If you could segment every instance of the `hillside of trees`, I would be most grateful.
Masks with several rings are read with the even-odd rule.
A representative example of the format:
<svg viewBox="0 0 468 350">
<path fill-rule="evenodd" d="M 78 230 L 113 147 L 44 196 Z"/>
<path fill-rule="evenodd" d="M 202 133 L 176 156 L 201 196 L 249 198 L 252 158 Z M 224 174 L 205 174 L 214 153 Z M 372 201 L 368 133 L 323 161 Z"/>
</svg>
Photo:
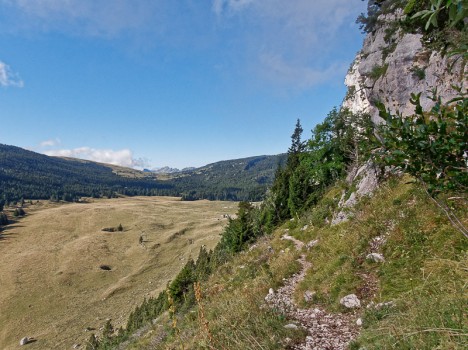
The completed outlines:
<svg viewBox="0 0 468 350">
<path fill-rule="evenodd" d="M 267 186 L 271 184 L 277 167 L 283 160 L 285 156 L 264 156 L 214 163 L 201 168 L 175 175 L 166 180 L 158 179 L 156 175 L 144 173 L 140 176 L 125 176 L 117 173 L 109 166 L 89 161 L 51 157 L 17 147 L 0 144 L 0 200 L 7 202 L 13 202 L 18 201 L 22 198 L 35 199 L 45 199 L 73 201 L 83 196 L 96 197 L 113 197 L 117 195 L 126 195 L 130 196 L 143 195 L 181 196 L 188 200 L 204 199 L 217 200 L 261 200 L 265 194 Z"/>
</svg>

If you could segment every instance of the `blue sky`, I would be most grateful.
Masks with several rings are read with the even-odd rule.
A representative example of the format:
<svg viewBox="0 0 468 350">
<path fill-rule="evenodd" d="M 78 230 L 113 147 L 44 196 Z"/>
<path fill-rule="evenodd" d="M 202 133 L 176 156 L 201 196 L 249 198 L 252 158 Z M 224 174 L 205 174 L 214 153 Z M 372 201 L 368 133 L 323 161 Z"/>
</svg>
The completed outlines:
<svg viewBox="0 0 468 350">
<path fill-rule="evenodd" d="M 35 0 L 0 0 L 0 143 L 15 145 L 51 155 L 72 156 L 135 167 L 175 167 L 200 166 L 215 161 L 256 155 L 281 153 L 287 150 L 296 119 L 300 118 L 307 138 L 314 125 L 321 121 L 332 107 L 340 104 L 345 94 L 344 75 L 364 40 L 354 20 L 365 8 L 365 2 L 357 0 Z"/>
</svg>

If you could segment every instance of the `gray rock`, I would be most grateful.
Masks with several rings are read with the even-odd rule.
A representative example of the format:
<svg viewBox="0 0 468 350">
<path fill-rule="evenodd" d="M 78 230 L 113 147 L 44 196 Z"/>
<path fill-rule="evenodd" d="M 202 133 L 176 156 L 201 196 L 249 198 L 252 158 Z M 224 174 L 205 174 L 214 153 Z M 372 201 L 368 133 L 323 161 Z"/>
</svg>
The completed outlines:
<svg viewBox="0 0 468 350">
<path fill-rule="evenodd" d="M 292 324 L 288 324 L 283 327 L 287 329 L 292 329 L 297 330 L 298 328 L 298 326 L 294 324 L 290 323 Z"/>
<path fill-rule="evenodd" d="M 32 339 L 28 337 L 23 337 L 20 341 L 20 346 L 26 345 L 26 344 L 30 343 Z"/>
<path fill-rule="evenodd" d="M 348 214 L 344 211 L 339 211 L 333 218 L 331 224 L 332 226 L 337 225 L 348 220 Z"/>
<path fill-rule="evenodd" d="M 385 259 L 382 254 L 376 253 L 371 253 L 366 256 L 366 259 L 377 263 L 384 262 L 385 262 Z"/>
<path fill-rule="evenodd" d="M 307 290 L 304 294 L 304 299 L 307 303 L 308 302 L 312 301 L 314 296 L 315 296 L 316 292 L 308 291 Z"/>
<path fill-rule="evenodd" d="M 448 57 L 447 55 L 443 57 L 439 52 L 432 51 L 423 46 L 421 40 L 423 35 L 408 33 L 397 32 L 391 37 L 394 41 L 393 52 L 388 52 L 389 44 L 385 40 L 393 21 L 400 18 L 403 14 L 380 15 L 378 21 L 383 24 L 378 26 L 377 30 L 367 35 L 362 50 L 357 56 L 345 80 L 345 84 L 355 92 L 345 98 L 343 106 L 354 113 L 364 112 L 369 113 L 375 123 L 382 123 L 378 110 L 372 101 L 382 101 L 392 113 L 399 111 L 405 116 L 414 114 L 414 107 L 410 102 L 410 94 L 416 92 L 425 92 L 436 86 L 441 97 L 444 102 L 456 96 L 457 92 L 453 89 L 452 84 L 463 86 L 467 85 L 466 70 L 459 56 Z M 430 94 L 425 93 L 421 94 L 421 103 L 424 110 L 428 110 L 433 107 L 435 102 L 430 99 Z M 377 79 L 372 78 L 369 76 L 375 67 L 387 67 L 385 74 Z M 424 78 L 422 79 L 413 73 L 416 68 L 424 73 Z"/>
<path fill-rule="evenodd" d="M 318 246 L 319 241 L 320 240 L 317 239 L 313 240 L 306 244 L 306 247 L 309 249 L 316 246 L 317 244 Z"/>
<path fill-rule="evenodd" d="M 71 347 L 74 349 L 78 349 L 80 346 L 80 344 L 75 344 Z"/>
<path fill-rule="evenodd" d="M 306 231 L 307 230 L 309 226 L 307 225 L 306 225 L 302 227 L 301 230 L 302 231 Z"/>
<path fill-rule="evenodd" d="M 350 194 L 349 198 L 345 200 L 345 194 L 344 192 L 338 204 L 338 208 L 341 209 L 334 217 L 332 221 L 332 225 L 336 225 L 348 221 L 352 209 L 357 203 L 360 198 L 366 196 L 371 196 L 373 192 L 377 189 L 381 175 L 380 169 L 370 160 L 356 170 L 352 171 L 348 179 L 350 183 L 356 183 L 356 191 Z"/>
<path fill-rule="evenodd" d="M 363 322 L 361 318 L 358 318 L 356 321 L 356 325 L 358 326 L 362 326 Z"/>
<path fill-rule="evenodd" d="M 269 303 L 274 299 L 275 295 L 273 288 L 270 288 L 268 293 L 265 297 L 264 300 L 268 303 Z"/>
<path fill-rule="evenodd" d="M 359 308 L 361 305 L 360 301 L 356 295 L 354 294 L 350 294 L 340 299 L 340 304 L 346 307 L 347 308 Z"/>
</svg>

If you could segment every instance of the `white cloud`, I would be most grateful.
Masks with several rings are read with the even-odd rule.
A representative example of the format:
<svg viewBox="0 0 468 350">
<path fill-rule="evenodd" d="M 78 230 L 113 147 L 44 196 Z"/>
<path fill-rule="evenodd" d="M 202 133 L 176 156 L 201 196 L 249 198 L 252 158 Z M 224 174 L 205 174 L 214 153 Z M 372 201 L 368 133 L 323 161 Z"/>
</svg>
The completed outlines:
<svg viewBox="0 0 468 350">
<path fill-rule="evenodd" d="M 347 65 L 345 64 L 334 63 L 325 69 L 315 69 L 297 64 L 291 64 L 284 60 L 282 56 L 267 54 L 261 54 L 260 61 L 262 65 L 262 71 L 264 78 L 274 83 L 290 86 L 293 86 L 300 89 L 305 89 L 325 82 L 331 79 L 343 76 L 346 71 Z"/>
<path fill-rule="evenodd" d="M 7 87 L 23 87 L 24 83 L 16 73 L 14 73 L 8 65 L 1 61 L 0 62 L 0 86 Z"/>
<path fill-rule="evenodd" d="M 40 142 L 39 146 L 42 148 L 48 147 L 52 147 L 60 144 L 61 143 L 60 139 L 56 138 L 55 139 L 51 139 Z"/>
<path fill-rule="evenodd" d="M 143 28 L 158 18 L 158 14 L 162 13 L 161 9 L 165 2 L 156 0 L 151 1 L 145 0 L 31 0 L 0 0 L 0 4 L 5 4 L 11 11 L 18 11 L 19 15 L 26 16 L 26 23 L 19 23 L 19 27 L 35 27 L 41 30 L 62 28 L 72 28 L 80 33 L 99 36 L 111 37 L 125 31 Z"/>
<path fill-rule="evenodd" d="M 287 66 L 305 70 L 309 81 L 324 81 L 320 78 L 312 78 L 312 72 L 331 71 L 344 60 L 349 61 L 351 57 L 341 58 L 342 52 L 347 52 L 346 40 L 354 36 L 349 34 L 351 30 L 359 31 L 353 22 L 360 12 L 365 11 L 366 3 L 359 0 L 217 0 L 206 1 L 180 0 L 175 1 L 157 0 L 0 0 L 0 11 L 7 14 L 5 23 L 0 23 L 0 31 L 40 32 L 55 31 L 74 35 L 95 36 L 108 39 L 131 39 L 131 47 L 146 49 L 162 46 L 170 49 L 181 48 L 188 52 L 191 48 L 212 50 L 214 47 L 221 58 L 213 65 L 227 67 L 237 73 L 246 71 L 249 79 L 258 79 L 258 75 L 268 77 L 267 81 L 283 82 L 294 88 L 314 85 L 309 83 L 305 84 L 303 76 L 297 81 L 277 77 L 278 72 L 285 69 L 272 69 L 280 63 L 273 64 L 268 76 L 266 61 L 279 60 Z"/>
<path fill-rule="evenodd" d="M 233 12 L 238 11 L 244 8 L 255 1 L 256 0 L 213 0 L 212 8 L 214 12 L 218 15 L 222 15 L 224 11 L 231 11 Z"/>
<path fill-rule="evenodd" d="M 212 0 L 212 11 L 217 17 L 221 27 L 231 28 L 230 24 L 234 23 L 245 28 L 243 33 L 244 39 L 243 50 L 254 71 L 258 72 L 269 81 L 295 88 L 307 88 L 317 84 L 326 82 L 338 77 L 335 72 L 338 68 L 340 73 L 346 72 L 341 67 L 343 61 L 348 61 L 349 57 L 343 58 L 341 51 L 346 44 L 358 13 L 365 9 L 365 3 L 359 1 L 335 0 Z"/>
<path fill-rule="evenodd" d="M 127 167 L 144 167 L 148 162 L 144 159 L 135 159 L 131 150 L 127 149 L 118 150 L 106 149 L 96 149 L 88 147 L 81 147 L 73 149 L 50 150 L 43 153 L 50 156 L 69 157 L 82 159 Z"/>
</svg>

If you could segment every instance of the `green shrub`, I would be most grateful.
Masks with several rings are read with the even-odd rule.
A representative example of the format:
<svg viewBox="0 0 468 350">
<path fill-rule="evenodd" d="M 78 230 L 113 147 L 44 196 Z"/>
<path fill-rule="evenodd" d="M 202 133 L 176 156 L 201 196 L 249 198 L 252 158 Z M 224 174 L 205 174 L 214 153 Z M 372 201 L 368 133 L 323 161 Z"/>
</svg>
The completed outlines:
<svg viewBox="0 0 468 350">
<path fill-rule="evenodd" d="M 468 188 L 467 153 L 468 135 L 466 131 L 468 126 L 468 98 L 461 96 L 453 101 L 443 105 L 439 97 L 434 96 L 435 105 L 429 113 L 424 113 L 420 101 L 420 94 L 411 94 L 411 101 L 415 106 L 415 114 L 411 116 L 393 115 L 380 103 L 380 116 L 387 122 L 379 127 L 383 149 L 377 156 L 375 160 L 382 159 L 386 165 L 398 166 L 423 183 L 427 185 L 429 193 L 436 195 L 445 191 L 454 191 L 465 192 Z"/>
<path fill-rule="evenodd" d="M 5 213 L 1 212 L 0 213 L 0 225 L 8 225 L 9 221 L 7 215 Z"/>
<path fill-rule="evenodd" d="M 386 74 L 388 68 L 388 64 L 385 64 L 381 66 L 378 65 L 374 66 L 370 73 L 368 75 L 371 79 L 375 80 L 379 80 L 378 79 Z"/>
<path fill-rule="evenodd" d="M 411 68 L 412 75 L 420 80 L 426 79 L 425 78 L 425 69 L 420 67 L 415 66 Z"/>
<path fill-rule="evenodd" d="M 14 211 L 13 215 L 16 217 L 20 217 L 25 215 L 26 214 L 23 208 L 16 208 Z"/>
</svg>

